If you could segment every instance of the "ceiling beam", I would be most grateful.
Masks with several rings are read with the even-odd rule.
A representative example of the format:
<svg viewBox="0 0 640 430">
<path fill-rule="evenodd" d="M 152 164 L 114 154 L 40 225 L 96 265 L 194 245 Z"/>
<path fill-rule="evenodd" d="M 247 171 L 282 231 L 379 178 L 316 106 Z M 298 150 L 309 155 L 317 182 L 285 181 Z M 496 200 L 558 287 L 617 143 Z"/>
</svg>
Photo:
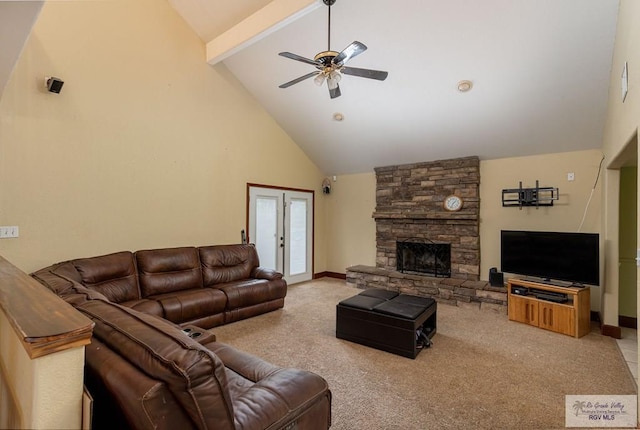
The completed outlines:
<svg viewBox="0 0 640 430">
<path fill-rule="evenodd" d="M 281 28 L 316 9 L 322 5 L 322 1 L 318 0 L 274 0 L 267 5 L 227 31 L 206 44 L 206 53 L 207 61 L 210 65 L 214 65 Z"/>
</svg>

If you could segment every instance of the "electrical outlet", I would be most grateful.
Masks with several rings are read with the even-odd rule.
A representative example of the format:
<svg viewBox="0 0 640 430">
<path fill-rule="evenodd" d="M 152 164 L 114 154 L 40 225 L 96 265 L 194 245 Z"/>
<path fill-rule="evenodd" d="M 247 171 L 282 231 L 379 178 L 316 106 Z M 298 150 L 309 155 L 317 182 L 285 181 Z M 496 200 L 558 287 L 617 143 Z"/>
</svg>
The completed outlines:
<svg viewBox="0 0 640 430">
<path fill-rule="evenodd" d="M 575 177 L 575 174 L 573 172 L 569 172 L 568 174 L 567 172 L 567 180 L 570 181 L 574 181 Z"/>
<path fill-rule="evenodd" d="M 15 238 L 19 237 L 19 227 L 17 226 L 0 226 L 0 238 Z"/>
</svg>

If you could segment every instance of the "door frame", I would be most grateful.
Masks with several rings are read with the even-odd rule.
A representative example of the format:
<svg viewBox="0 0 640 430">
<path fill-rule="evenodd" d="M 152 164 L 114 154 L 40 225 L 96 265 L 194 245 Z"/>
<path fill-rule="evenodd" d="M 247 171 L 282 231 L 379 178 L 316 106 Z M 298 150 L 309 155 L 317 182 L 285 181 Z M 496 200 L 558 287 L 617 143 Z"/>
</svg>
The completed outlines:
<svg viewBox="0 0 640 430">
<path fill-rule="evenodd" d="M 312 279 L 315 279 L 315 218 L 316 220 L 315 211 L 315 191 L 316 190 L 268 185 L 255 183 L 247 183 L 246 188 L 246 210 L 245 227 L 247 243 L 251 243 L 251 237 L 249 236 L 250 230 L 249 231 L 250 217 L 250 191 L 251 187 L 257 187 L 276 190 L 309 193 L 311 194 L 313 214 L 311 224 L 311 273 Z"/>
</svg>

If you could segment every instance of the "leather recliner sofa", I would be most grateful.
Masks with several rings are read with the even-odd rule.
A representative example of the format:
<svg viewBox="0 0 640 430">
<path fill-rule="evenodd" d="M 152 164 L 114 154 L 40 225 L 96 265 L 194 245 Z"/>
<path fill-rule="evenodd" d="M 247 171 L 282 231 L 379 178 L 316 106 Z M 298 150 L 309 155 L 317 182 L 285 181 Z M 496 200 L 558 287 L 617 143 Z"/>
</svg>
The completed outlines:
<svg viewBox="0 0 640 430">
<path fill-rule="evenodd" d="M 281 368 L 217 341 L 214 335 L 197 327 L 211 327 L 283 307 L 286 284 L 279 273 L 258 267 L 256 249 L 250 245 L 223 245 L 200 248 L 178 248 L 120 253 L 60 263 L 35 272 L 32 276 L 93 321 L 94 327 L 92 341 L 85 349 L 85 384 L 94 400 L 92 425 L 93 429 L 260 429 L 313 430 L 328 429 L 331 424 L 331 393 L 325 380 L 310 371 Z M 200 330 L 198 341 L 189 330 Z"/>
<path fill-rule="evenodd" d="M 276 271 L 259 267 L 259 261 L 255 245 L 238 245 L 168 248 L 133 252 L 125 251 L 102 256 L 70 260 L 36 271 L 31 275 L 60 296 L 70 280 L 104 295 L 109 301 L 160 317 L 180 325 L 195 325 L 206 329 L 282 308 L 287 290 L 287 285 L 281 274 Z"/>
<path fill-rule="evenodd" d="M 178 326 L 155 316 L 113 303 L 100 294 L 74 282 L 65 292 L 64 299 L 94 322 L 93 341 L 85 349 L 85 384 L 93 398 L 92 428 L 96 430 L 107 429 L 173 429 L 258 430 L 268 429 L 327 430 L 331 424 L 331 393 L 325 380 L 314 373 L 302 370 L 280 368 L 215 340 L 215 335 L 206 332 L 199 343 Z"/>
</svg>

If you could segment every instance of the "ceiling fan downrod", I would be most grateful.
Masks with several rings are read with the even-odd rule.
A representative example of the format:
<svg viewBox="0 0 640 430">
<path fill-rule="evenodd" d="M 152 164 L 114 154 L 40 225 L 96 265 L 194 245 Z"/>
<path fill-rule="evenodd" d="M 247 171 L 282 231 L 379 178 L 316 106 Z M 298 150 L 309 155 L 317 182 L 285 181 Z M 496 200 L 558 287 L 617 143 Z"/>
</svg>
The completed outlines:
<svg viewBox="0 0 640 430">
<path fill-rule="evenodd" d="M 331 51 L 330 45 L 331 39 L 331 6 L 336 3 L 334 2 L 337 0 L 323 0 L 323 3 L 328 6 L 328 33 L 327 31 L 328 37 L 328 46 L 327 51 Z"/>
</svg>

